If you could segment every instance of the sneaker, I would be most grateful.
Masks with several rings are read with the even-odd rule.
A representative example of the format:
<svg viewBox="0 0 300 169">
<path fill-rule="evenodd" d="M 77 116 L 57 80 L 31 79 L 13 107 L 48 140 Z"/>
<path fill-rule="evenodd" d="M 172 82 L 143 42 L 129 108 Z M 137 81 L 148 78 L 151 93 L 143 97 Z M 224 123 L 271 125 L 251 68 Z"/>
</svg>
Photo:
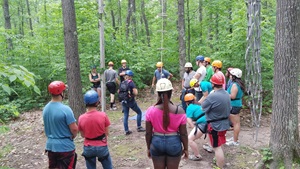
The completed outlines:
<svg viewBox="0 0 300 169">
<path fill-rule="evenodd" d="M 113 111 L 117 110 L 117 107 L 113 107 L 112 109 Z"/>
<path fill-rule="evenodd" d="M 232 136 L 231 138 L 227 139 L 226 138 L 226 142 L 230 142 L 234 140 Z"/>
<path fill-rule="evenodd" d="M 226 145 L 229 146 L 239 146 L 239 142 L 229 141 L 231 142 L 226 142 Z"/>
<path fill-rule="evenodd" d="M 125 135 L 129 135 L 132 134 L 132 131 L 129 130 L 125 132 Z"/>
<path fill-rule="evenodd" d="M 207 152 L 212 153 L 213 152 L 213 148 L 208 144 L 207 143 L 203 145 L 203 150 L 204 148 Z"/>
<path fill-rule="evenodd" d="M 111 108 L 108 110 L 113 111 L 113 108 Z"/>
<path fill-rule="evenodd" d="M 202 158 L 201 154 L 200 156 L 199 154 L 200 157 L 193 155 L 189 155 L 188 159 L 189 157 L 189 160 L 196 161 L 200 161 Z"/>
<path fill-rule="evenodd" d="M 137 128 L 137 131 L 140 132 L 145 132 L 146 130 L 141 126 Z"/>
</svg>

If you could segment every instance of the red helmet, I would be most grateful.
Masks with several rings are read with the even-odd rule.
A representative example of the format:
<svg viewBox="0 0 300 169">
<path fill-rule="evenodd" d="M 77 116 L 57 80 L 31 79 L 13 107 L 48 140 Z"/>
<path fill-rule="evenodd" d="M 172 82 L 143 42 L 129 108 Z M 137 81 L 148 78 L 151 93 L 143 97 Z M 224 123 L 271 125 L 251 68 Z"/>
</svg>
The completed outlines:
<svg viewBox="0 0 300 169">
<path fill-rule="evenodd" d="M 211 80 L 210 78 L 211 83 L 218 85 L 223 85 L 225 81 L 224 77 L 222 73 L 215 73 L 211 78 Z"/>
<path fill-rule="evenodd" d="M 50 94 L 57 95 L 61 94 L 66 88 L 66 85 L 61 81 L 54 81 L 50 83 L 48 87 L 48 90 Z"/>
</svg>

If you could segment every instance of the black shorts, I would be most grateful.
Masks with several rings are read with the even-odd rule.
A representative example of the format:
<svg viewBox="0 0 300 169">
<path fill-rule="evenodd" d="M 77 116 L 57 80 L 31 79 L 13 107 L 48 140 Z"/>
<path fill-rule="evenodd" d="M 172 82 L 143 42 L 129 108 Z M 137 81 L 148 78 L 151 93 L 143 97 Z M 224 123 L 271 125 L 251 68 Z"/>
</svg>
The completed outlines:
<svg viewBox="0 0 300 169">
<path fill-rule="evenodd" d="M 234 107 L 234 105 L 231 109 L 230 114 L 231 114 L 235 115 L 240 113 L 240 109 L 241 111 L 242 107 Z"/>
<path fill-rule="evenodd" d="M 116 92 L 116 84 L 113 82 L 108 82 L 107 81 L 106 86 L 108 90 L 111 94 L 115 94 Z"/>
</svg>

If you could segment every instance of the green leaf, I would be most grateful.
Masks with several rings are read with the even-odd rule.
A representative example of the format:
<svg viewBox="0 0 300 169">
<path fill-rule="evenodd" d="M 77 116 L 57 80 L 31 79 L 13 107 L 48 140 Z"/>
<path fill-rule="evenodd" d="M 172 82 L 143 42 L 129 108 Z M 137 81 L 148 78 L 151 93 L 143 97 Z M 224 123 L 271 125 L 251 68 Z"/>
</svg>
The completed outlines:
<svg viewBox="0 0 300 169">
<path fill-rule="evenodd" d="M 41 94 L 40 89 L 36 86 L 34 86 L 34 91 L 40 95 Z"/>
<path fill-rule="evenodd" d="M 3 85 L 2 86 L 3 89 L 6 93 L 11 94 L 11 89 L 7 84 L 5 84 Z"/>
<path fill-rule="evenodd" d="M 9 76 L 10 83 L 11 82 L 12 82 L 16 80 L 17 79 L 16 75 L 13 75 Z"/>
</svg>

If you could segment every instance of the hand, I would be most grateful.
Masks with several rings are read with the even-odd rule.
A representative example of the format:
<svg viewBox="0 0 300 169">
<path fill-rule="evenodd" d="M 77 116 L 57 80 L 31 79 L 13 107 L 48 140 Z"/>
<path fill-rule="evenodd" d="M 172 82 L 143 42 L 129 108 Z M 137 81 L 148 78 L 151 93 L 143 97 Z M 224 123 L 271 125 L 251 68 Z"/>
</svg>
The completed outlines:
<svg viewBox="0 0 300 169">
<path fill-rule="evenodd" d="M 152 84 L 152 89 L 154 86 L 154 84 Z"/>
<path fill-rule="evenodd" d="M 151 158 L 151 154 L 149 149 L 148 148 L 147 153 L 148 158 L 152 159 Z"/>
<path fill-rule="evenodd" d="M 188 150 L 183 150 L 183 153 L 182 158 L 187 159 L 188 159 L 188 154 L 189 156 Z"/>
</svg>

